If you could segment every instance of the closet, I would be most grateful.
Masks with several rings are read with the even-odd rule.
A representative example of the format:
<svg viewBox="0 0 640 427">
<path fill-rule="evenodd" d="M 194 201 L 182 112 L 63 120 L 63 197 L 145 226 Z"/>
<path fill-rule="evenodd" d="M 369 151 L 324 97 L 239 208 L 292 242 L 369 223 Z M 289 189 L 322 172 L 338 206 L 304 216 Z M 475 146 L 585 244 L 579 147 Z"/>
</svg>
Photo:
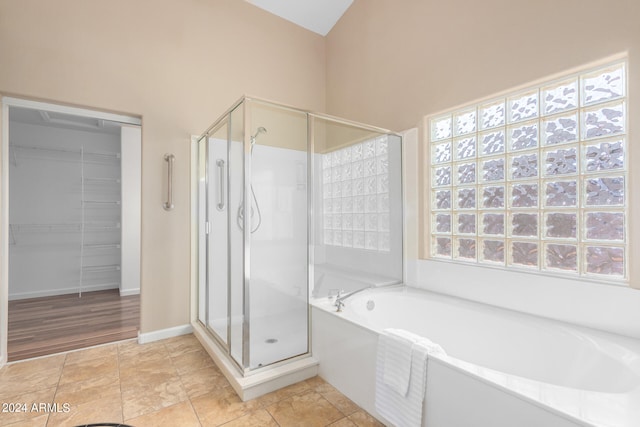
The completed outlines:
<svg viewBox="0 0 640 427">
<path fill-rule="evenodd" d="M 59 300 L 64 295 L 76 296 L 68 305 L 81 305 L 98 291 L 106 291 L 117 298 L 139 294 L 140 251 L 140 127 L 103 119 L 29 108 L 11 107 L 9 111 L 9 290 L 9 325 L 15 325 L 17 321 L 11 318 L 12 308 L 22 301 L 35 305 Z M 76 315 L 81 323 L 88 320 L 95 329 L 100 319 L 87 320 L 94 307 Z"/>
<path fill-rule="evenodd" d="M 89 128 L 89 119 L 62 117 L 49 112 L 12 108 L 10 112 L 10 177 L 9 200 L 10 267 L 9 300 L 90 291 L 121 287 L 121 229 L 122 223 L 120 126 L 104 123 L 102 127 Z"/>
</svg>

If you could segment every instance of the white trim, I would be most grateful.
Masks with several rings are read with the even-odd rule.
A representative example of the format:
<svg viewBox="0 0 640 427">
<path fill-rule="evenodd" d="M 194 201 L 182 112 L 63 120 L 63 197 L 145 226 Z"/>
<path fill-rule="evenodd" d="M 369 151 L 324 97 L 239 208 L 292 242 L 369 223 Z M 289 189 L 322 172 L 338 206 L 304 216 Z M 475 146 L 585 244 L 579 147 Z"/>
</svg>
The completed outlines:
<svg viewBox="0 0 640 427">
<path fill-rule="evenodd" d="M 119 293 L 120 297 L 123 297 L 132 295 L 136 295 L 140 294 L 140 288 L 135 288 L 137 289 L 132 289 L 124 290 L 120 289 Z"/>
<path fill-rule="evenodd" d="M 8 296 L 9 301 L 33 298 L 55 296 L 69 294 L 78 294 L 78 286 L 67 288 L 61 288 L 53 290 L 44 290 L 28 292 L 15 293 Z M 118 289 L 119 283 L 115 282 L 111 283 L 94 285 L 83 285 L 82 293 L 112 289 Z"/>
<path fill-rule="evenodd" d="M 8 266 L 9 243 L 8 232 L 9 228 L 8 195 L 9 152 L 8 115 L 8 106 L 5 102 L 5 98 L 1 98 L 2 112 L 2 117 L 0 121 L 1 134 L 0 137 L 1 160 L 0 169 L 0 276 L 0 367 L 7 363 L 8 356 Z"/>
<path fill-rule="evenodd" d="M 189 324 L 182 325 L 150 332 L 146 333 L 138 333 L 138 344 L 144 344 L 160 340 L 179 336 L 189 334 L 193 332 L 193 327 Z"/>
<path fill-rule="evenodd" d="M 192 134 L 190 142 L 190 178 L 191 222 L 190 226 L 191 240 L 190 275 L 190 319 L 191 323 L 195 323 L 198 319 L 199 314 L 198 309 L 198 253 L 199 244 L 198 227 L 198 157 L 198 136 Z"/>
<path fill-rule="evenodd" d="M 140 118 L 124 115 L 93 110 L 89 109 L 59 105 L 23 99 L 8 97 L 3 97 L 3 103 L 4 105 L 16 107 L 33 109 L 79 116 L 111 121 L 116 122 L 134 125 L 141 126 L 142 122 Z"/>
<path fill-rule="evenodd" d="M 225 352 L 206 331 L 200 322 L 194 322 L 193 327 L 194 335 L 202 345 L 229 382 L 242 401 L 248 401 L 282 388 L 316 376 L 318 372 L 319 361 L 310 355 L 304 355 L 296 357 L 258 369 L 245 376 L 241 374 Z"/>
</svg>

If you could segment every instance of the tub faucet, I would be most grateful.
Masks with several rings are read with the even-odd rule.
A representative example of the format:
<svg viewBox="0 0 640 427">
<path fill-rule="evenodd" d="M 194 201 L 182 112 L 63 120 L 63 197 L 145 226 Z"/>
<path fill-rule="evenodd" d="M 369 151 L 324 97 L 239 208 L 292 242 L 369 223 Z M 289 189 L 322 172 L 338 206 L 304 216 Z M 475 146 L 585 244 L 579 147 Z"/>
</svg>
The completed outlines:
<svg viewBox="0 0 640 427">
<path fill-rule="evenodd" d="M 345 305 L 344 301 L 355 294 L 374 287 L 375 286 L 368 286 L 348 293 L 344 295 L 342 295 L 339 293 L 335 301 L 334 305 L 337 309 L 335 310 L 338 312 L 342 312 L 342 310 Z"/>
</svg>

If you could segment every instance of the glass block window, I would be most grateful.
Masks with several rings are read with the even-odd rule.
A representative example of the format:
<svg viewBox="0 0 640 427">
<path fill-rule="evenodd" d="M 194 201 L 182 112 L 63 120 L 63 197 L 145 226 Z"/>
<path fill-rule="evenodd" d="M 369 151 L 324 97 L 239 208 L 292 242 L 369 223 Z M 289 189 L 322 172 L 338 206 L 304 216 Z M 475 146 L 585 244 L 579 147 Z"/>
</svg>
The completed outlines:
<svg viewBox="0 0 640 427">
<path fill-rule="evenodd" d="M 381 136 L 322 155 L 323 230 L 325 245 L 386 252 L 390 252 L 390 218 L 388 136 Z M 446 161 L 452 148 L 434 144 L 434 157 Z M 447 204 L 446 195 L 442 194 L 440 204 Z"/>
<path fill-rule="evenodd" d="M 627 220 L 628 192 L 626 188 L 628 164 L 626 63 L 620 62 L 568 76 L 469 107 L 432 117 L 429 122 L 430 168 L 429 245 L 431 257 L 497 266 L 611 280 L 627 280 Z"/>
</svg>

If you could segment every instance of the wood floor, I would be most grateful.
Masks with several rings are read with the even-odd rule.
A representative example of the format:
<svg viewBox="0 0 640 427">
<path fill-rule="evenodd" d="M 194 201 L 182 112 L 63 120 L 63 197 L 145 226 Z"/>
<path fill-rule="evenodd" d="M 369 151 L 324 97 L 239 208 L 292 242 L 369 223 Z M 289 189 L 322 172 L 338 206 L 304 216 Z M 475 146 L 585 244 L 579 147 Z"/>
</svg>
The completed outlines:
<svg viewBox="0 0 640 427">
<path fill-rule="evenodd" d="M 137 337 L 139 326 L 139 310 L 140 300 L 139 295 L 120 297 L 118 289 L 83 293 L 81 298 L 76 294 L 9 301 L 8 344 L 8 360 L 13 361 L 66 351 Z"/>
</svg>

